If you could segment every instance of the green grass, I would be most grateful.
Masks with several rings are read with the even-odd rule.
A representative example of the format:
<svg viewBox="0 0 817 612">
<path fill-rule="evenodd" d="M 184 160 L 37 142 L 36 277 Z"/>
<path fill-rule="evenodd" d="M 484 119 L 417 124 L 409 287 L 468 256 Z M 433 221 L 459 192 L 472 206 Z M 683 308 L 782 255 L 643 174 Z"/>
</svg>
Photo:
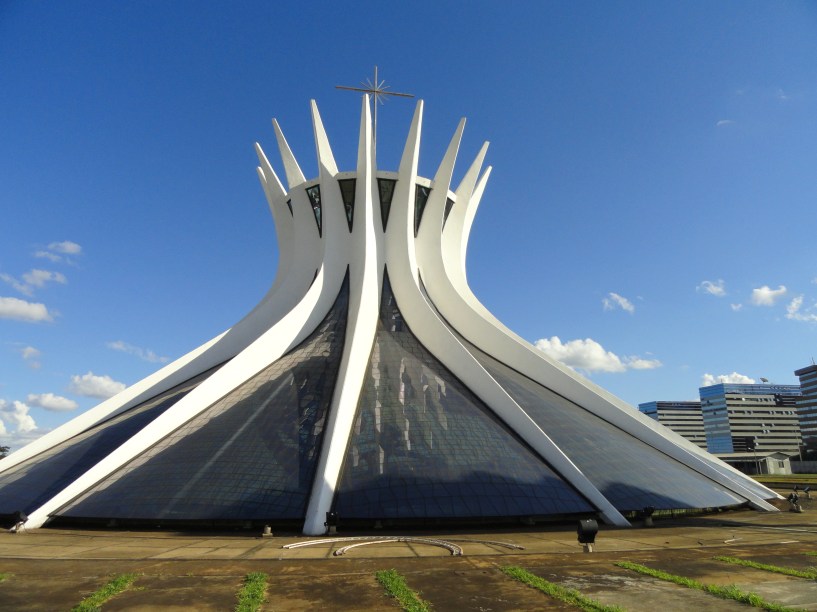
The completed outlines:
<svg viewBox="0 0 817 612">
<path fill-rule="evenodd" d="M 723 599 L 733 600 L 772 612 L 793 612 L 797 609 L 766 601 L 756 594 L 742 591 L 734 585 L 721 586 L 704 584 L 692 579 L 654 569 L 633 562 L 618 562 L 614 565 L 656 578 L 674 583 L 688 588 L 697 589 Z"/>
<path fill-rule="evenodd" d="M 395 569 L 378 571 L 375 575 L 378 581 L 385 589 L 389 595 L 395 598 L 405 612 L 429 612 L 431 607 L 429 603 L 421 599 L 417 593 L 408 587 L 403 576 L 399 574 Z"/>
<path fill-rule="evenodd" d="M 84 599 L 76 606 L 72 608 L 72 612 L 92 612 L 100 609 L 101 605 L 117 594 L 129 588 L 136 578 L 136 574 L 122 574 L 115 577 L 102 587 L 88 597 Z"/>
<path fill-rule="evenodd" d="M 713 559 L 728 563 L 762 570 L 797 577 L 811 579 L 817 579 L 817 571 L 812 569 L 806 570 L 799 570 L 792 568 L 760 563 L 743 559 L 725 556 L 717 556 Z"/>
<path fill-rule="evenodd" d="M 254 612 L 260 609 L 261 605 L 266 601 L 266 594 L 268 575 L 261 572 L 254 572 L 246 575 L 243 585 L 237 595 L 237 603 L 235 609 L 236 612 Z"/>
<path fill-rule="evenodd" d="M 622 608 L 604 605 L 583 595 L 578 591 L 557 585 L 516 566 L 505 566 L 500 569 L 509 576 L 558 600 L 575 606 L 586 612 L 623 612 Z"/>
<path fill-rule="evenodd" d="M 0 582 L 2 582 L 11 577 L 12 574 L 8 573 L 0 573 Z"/>
</svg>

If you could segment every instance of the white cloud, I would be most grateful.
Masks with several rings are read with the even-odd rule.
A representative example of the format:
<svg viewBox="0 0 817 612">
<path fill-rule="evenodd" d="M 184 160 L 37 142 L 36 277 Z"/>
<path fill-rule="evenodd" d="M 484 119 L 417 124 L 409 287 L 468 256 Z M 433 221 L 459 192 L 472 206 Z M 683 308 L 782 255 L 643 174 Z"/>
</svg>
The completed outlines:
<svg viewBox="0 0 817 612">
<path fill-rule="evenodd" d="M 730 304 L 730 306 L 733 311 L 737 312 L 743 309 L 743 304 L 737 303 L 738 304 L 734 303 Z"/>
<path fill-rule="evenodd" d="M 53 252 L 70 255 L 77 255 L 81 253 L 82 247 L 77 243 L 70 241 L 63 241 L 61 242 L 53 242 L 48 245 L 48 249 Z"/>
<path fill-rule="evenodd" d="M 791 320 L 811 322 L 817 322 L 817 313 L 813 312 L 817 309 L 817 304 L 804 310 L 801 311 L 804 299 L 802 295 L 792 298 L 792 301 L 788 304 L 786 318 Z"/>
<path fill-rule="evenodd" d="M 0 399 L 0 418 L 5 424 L 14 426 L 17 432 L 30 432 L 36 430 L 36 424 L 33 418 L 28 414 L 29 408 L 25 403 L 16 400 L 10 403 L 5 400 Z"/>
<path fill-rule="evenodd" d="M 549 339 L 540 339 L 535 342 L 536 348 L 567 366 L 574 369 L 578 369 L 588 372 L 623 372 L 629 369 L 653 369 L 662 366 L 660 360 L 648 360 L 635 356 L 622 358 L 611 352 L 605 350 L 601 344 L 589 338 L 585 339 L 576 339 L 563 343 L 556 335 Z"/>
<path fill-rule="evenodd" d="M 0 318 L 3 318 L 28 322 L 32 322 L 53 321 L 53 317 L 44 304 L 30 302 L 12 297 L 0 297 Z"/>
<path fill-rule="evenodd" d="M 23 280 L 30 286 L 40 288 L 44 287 L 47 282 L 54 282 L 64 284 L 67 282 L 66 278 L 62 273 L 49 271 L 38 269 L 33 269 L 29 272 L 23 274 Z"/>
<path fill-rule="evenodd" d="M 17 291 L 25 295 L 30 296 L 33 294 L 33 290 L 30 286 L 23 282 L 6 273 L 0 273 L 0 280 L 1 280 L 9 285 Z"/>
<path fill-rule="evenodd" d="M 89 371 L 86 375 L 75 375 L 71 377 L 71 382 L 69 386 L 69 391 L 78 395 L 103 399 L 106 399 L 115 395 L 125 389 L 126 385 L 123 383 L 115 381 L 107 375 L 102 376 L 98 376 Z"/>
<path fill-rule="evenodd" d="M 777 300 L 786 295 L 787 291 L 786 286 L 780 285 L 775 291 L 769 287 L 764 285 L 763 287 L 752 289 L 751 301 L 754 305 L 761 306 L 773 306 Z"/>
<path fill-rule="evenodd" d="M 709 386 L 721 383 L 742 384 L 754 384 L 756 381 L 750 377 L 734 372 L 730 374 L 724 374 L 716 376 L 708 373 L 705 373 L 702 378 L 702 387 Z"/>
<path fill-rule="evenodd" d="M 788 101 L 789 99 L 789 95 L 788 95 L 780 88 L 778 88 L 776 94 L 776 98 L 779 100 L 784 101 Z"/>
<path fill-rule="evenodd" d="M 39 357 L 42 353 L 37 349 L 30 346 L 26 346 L 20 350 L 23 359 L 30 359 Z"/>
<path fill-rule="evenodd" d="M 0 420 L 0 437 L 1 435 L 0 444 L 11 447 L 12 452 L 17 450 L 39 438 L 52 430 L 38 427 L 32 430 L 26 431 L 19 431 L 12 433 L 6 430 Z"/>
<path fill-rule="evenodd" d="M 169 361 L 169 357 L 160 356 L 151 350 L 138 347 L 129 344 L 120 340 L 113 342 L 107 342 L 107 348 L 136 356 L 143 360 L 154 363 L 165 363 Z"/>
<path fill-rule="evenodd" d="M 707 280 L 703 281 L 696 289 L 718 297 L 722 297 L 726 295 L 723 279 L 719 279 L 715 282 Z"/>
<path fill-rule="evenodd" d="M 30 368 L 34 369 L 38 369 L 42 366 L 38 358 L 41 356 L 41 352 L 37 349 L 31 346 L 27 346 L 19 349 L 23 360 L 25 361 Z"/>
<path fill-rule="evenodd" d="M 719 120 L 716 124 L 716 127 L 720 127 L 734 124 L 736 122 L 735 121 L 727 119 L 721 119 L 723 120 Z"/>
<path fill-rule="evenodd" d="M 604 310 L 612 310 L 617 307 L 631 314 L 633 314 L 635 310 L 635 306 L 626 298 L 616 293 L 610 292 L 602 301 Z"/>
<path fill-rule="evenodd" d="M 53 263 L 57 263 L 62 261 L 63 257 L 59 255 L 46 251 L 41 251 L 34 252 L 34 256 L 38 258 L 44 258 L 49 260 Z"/>
<path fill-rule="evenodd" d="M 78 403 L 73 400 L 60 396 L 55 395 L 52 393 L 47 393 L 43 394 L 29 394 L 26 400 L 29 404 L 43 408 L 50 411 L 61 412 L 74 410 L 78 407 Z"/>
<path fill-rule="evenodd" d="M 8 284 L 16 290 L 27 296 L 33 296 L 35 288 L 43 288 L 49 282 L 54 282 L 64 284 L 68 281 L 62 273 L 49 271 L 38 269 L 33 269 L 28 272 L 23 274 L 23 280 L 21 281 L 6 273 L 0 274 L 0 279 Z"/>
</svg>

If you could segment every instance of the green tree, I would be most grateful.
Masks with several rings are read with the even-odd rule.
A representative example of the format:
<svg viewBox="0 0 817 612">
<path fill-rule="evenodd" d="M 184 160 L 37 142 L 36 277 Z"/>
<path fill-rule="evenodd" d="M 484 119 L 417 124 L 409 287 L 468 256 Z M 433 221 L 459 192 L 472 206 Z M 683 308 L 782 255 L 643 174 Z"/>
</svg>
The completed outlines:
<svg viewBox="0 0 817 612">
<path fill-rule="evenodd" d="M 6 446 L 0 446 L 0 459 L 4 458 L 8 455 L 10 451 L 10 447 Z"/>
</svg>

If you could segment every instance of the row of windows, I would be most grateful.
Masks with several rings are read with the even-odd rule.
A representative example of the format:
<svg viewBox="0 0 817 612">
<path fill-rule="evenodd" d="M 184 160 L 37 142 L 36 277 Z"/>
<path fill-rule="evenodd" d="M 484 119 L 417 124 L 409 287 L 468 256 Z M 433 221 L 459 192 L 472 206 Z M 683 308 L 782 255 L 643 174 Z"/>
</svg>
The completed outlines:
<svg viewBox="0 0 817 612">
<path fill-rule="evenodd" d="M 380 204 L 382 227 L 385 232 L 387 224 L 396 183 L 394 179 L 377 178 Z M 356 179 L 339 179 L 338 183 L 350 233 L 352 230 L 353 224 L 356 188 Z M 414 231 L 416 236 L 432 188 L 416 183 L 415 194 L 415 208 Z M 322 237 L 322 206 L 320 185 L 313 185 L 305 190 L 315 217 L 319 232 Z M 454 203 L 451 198 L 446 198 L 443 226 L 447 220 Z M 286 202 L 291 214 L 293 212 L 291 198 Z"/>
</svg>

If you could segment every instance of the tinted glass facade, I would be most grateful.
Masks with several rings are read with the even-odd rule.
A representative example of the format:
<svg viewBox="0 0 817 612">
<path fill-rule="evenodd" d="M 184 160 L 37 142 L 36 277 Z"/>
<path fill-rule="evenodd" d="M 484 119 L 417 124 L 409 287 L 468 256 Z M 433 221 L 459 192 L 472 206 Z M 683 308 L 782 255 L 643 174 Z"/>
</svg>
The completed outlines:
<svg viewBox="0 0 817 612">
<path fill-rule="evenodd" d="M 472 346 L 468 346 L 476 358 L 538 425 L 620 512 L 639 510 L 651 505 L 659 509 L 716 507 L 741 504 L 744 500 L 733 495 L 715 482 L 687 467 L 590 412 L 506 366 Z"/>
<path fill-rule="evenodd" d="M 338 372 L 345 335 L 348 301 L 348 278 L 332 309 L 318 328 L 299 346 L 192 419 L 59 512 L 57 516 L 130 519 L 233 520 L 299 519 L 304 516 L 323 437 L 324 428 Z"/>
<path fill-rule="evenodd" d="M 35 456 L 0 474 L 0 514 L 9 514 L 18 510 L 29 513 L 40 506 L 172 406 L 215 371 L 211 370 L 91 428 L 84 432 Z"/>
<path fill-rule="evenodd" d="M 352 431 L 334 507 L 341 518 L 369 518 L 373 519 L 524 516 L 594 511 L 587 501 L 552 471 L 539 456 L 514 434 L 448 370 L 420 344 L 406 324 L 385 278 L 376 338 Z"/>
</svg>

